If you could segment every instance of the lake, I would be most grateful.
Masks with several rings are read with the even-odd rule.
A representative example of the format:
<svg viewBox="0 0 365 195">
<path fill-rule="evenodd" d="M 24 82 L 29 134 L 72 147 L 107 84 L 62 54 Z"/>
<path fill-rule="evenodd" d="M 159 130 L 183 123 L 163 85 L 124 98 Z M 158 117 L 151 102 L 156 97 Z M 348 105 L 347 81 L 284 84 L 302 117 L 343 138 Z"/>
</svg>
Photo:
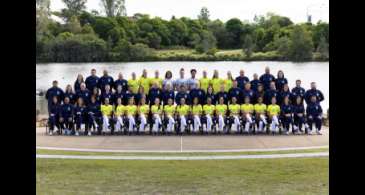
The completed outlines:
<svg viewBox="0 0 365 195">
<path fill-rule="evenodd" d="M 180 68 L 185 68 L 185 77 L 190 78 L 190 69 L 195 68 L 197 71 L 197 77 L 201 78 L 203 69 L 208 72 L 208 77 L 212 76 L 214 70 L 217 69 L 221 78 L 226 78 L 227 71 L 231 71 L 234 78 L 239 75 L 240 69 L 243 69 L 250 80 L 256 72 L 259 76 L 264 73 L 265 66 L 269 66 L 272 74 L 276 76 L 278 70 L 283 70 L 285 76 L 288 80 L 291 90 L 295 85 L 295 79 L 302 79 L 302 86 L 307 90 L 310 86 L 310 82 L 315 81 L 317 84 L 317 88 L 323 92 L 325 99 L 321 104 L 325 113 L 329 106 L 329 62 L 313 62 L 299 63 L 287 62 L 269 61 L 247 62 L 226 61 L 214 62 L 178 62 L 143 62 L 113 63 L 58 63 L 36 64 L 36 90 L 47 90 L 52 84 L 52 80 L 58 80 L 60 88 L 65 89 L 66 84 L 74 84 L 77 74 L 82 74 L 85 78 L 90 75 L 90 70 L 94 67 L 97 71 L 98 76 L 102 76 L 102 72 L 105 68 L 113 78 L 117 78 L 118 73 L 122 72 L 125 79 L 130 79 L 132 71 L 136 73 L 138 78 L 142 73 L 142 69 L 147 69 L 149 77 L 154 77 L 154 70 L 159 70 L 162 79 L 168 69 L 173 72 L 173 78 L 178 78 Z M 40 114 L 47 114 L 47 104 L 44 97 L 37 96 L 36 109 L 40 110 Z"/>
</svg>

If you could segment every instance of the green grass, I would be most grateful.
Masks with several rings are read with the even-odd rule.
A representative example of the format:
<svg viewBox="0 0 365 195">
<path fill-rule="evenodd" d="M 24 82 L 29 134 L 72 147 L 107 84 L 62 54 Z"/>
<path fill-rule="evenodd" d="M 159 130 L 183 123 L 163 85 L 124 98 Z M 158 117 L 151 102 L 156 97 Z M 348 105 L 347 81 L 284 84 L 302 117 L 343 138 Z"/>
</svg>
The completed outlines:
<svg viewBox="0 0 365 195">
<path fill-rule="evenodd" d="M 212 152 L 203 153 L 199 152 L 193 153 L 189 152 L 175 153 L 156 153 L 146 152 L 136 153 L 130 152 L 132 153 L 126 152 L 122 153 L 114 152 L 92 152 L 74 151 L 52 150 L 38 149 L 36 150 L 37 154 L 61 155 L 97 155 L 118 156 L 198 156 L 219 155 L 248 155 L 269 154 L 278 154 L 299 153 L 303 153 L 324 152 L 329 152 L 328 148 L 320 148 L 318 149 L 313 149 L 291 150 L 275 151 L 249 152 L 218 152 L 220 153 L 214 152 L 216 153 Z"/>
<path fill-rule="evenodd" d="M 36 188 L 37 194 L 107 194 L 111 195 L 118 194 L 328 194 L 328 157 L 323 158 L 273 159 L 218 160 L 198 161 L 146 161 L 130 160 L 126 161 L 120 160 L 72 160 L 50 159 L 37 159 L 36 170 Z"/>
</svg>

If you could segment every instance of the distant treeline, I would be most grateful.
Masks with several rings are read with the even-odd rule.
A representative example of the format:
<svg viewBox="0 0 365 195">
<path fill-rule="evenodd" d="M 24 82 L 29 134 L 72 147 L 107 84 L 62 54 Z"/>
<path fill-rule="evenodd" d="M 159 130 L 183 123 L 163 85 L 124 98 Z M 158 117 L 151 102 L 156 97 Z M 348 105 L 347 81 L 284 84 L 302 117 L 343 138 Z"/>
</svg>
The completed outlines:
<svg viewBox="0 0 365 195">
<path fill-rule="evenodd" d="M 152 18 L 144 14 L 136 14 L 132 17 L 120 16 L 106 17 L 94 12 L 81 11 L 72 15 L 64 15 L 60 13 L 52 13 L 64 19 L 62 24 L 53 20 L 41 9 L 37 9 L 37 37 L 36 42 L 37 62 L 90 62 L 113 61 L 139 61 L 162 60 L 284 60 L 297 61 L 328 60 L 329 34 L 329 24 L 321 22 L 315 24 L 307 23 L 295 24 L 287 17 L 271 14 L 255 17 L 252 23 L 247 22 L 234 18 L 224 22 L 218 20 L 210 21 L 208 9 L 203 8 L 197 20 L 185 17 L 179 18 L 172 17 L 169 21 L 156 17 Z M 158 51 L 162 49 L 178 49 L 194 49 L 195 56 L 178 54 L 170 56 L 160 56 Z M 241 49 L 241 54 L 229 55 L 216 55 L 217 51 Z"/>
</svg>

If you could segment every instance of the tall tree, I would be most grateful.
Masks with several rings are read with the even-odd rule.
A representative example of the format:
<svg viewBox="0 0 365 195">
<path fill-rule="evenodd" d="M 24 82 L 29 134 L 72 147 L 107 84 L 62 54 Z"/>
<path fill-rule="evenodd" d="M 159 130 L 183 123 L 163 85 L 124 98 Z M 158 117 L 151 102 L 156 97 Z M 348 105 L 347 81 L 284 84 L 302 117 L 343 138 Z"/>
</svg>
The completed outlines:
<svg viewBox="0 0 365 195">
<path fill-rule="evenodd" d="M 326 40 L 326 39 L 323 35 L 320 39 L 320 41 L 317 48 L 317 52 L 319 52 L 324 58 L 328 58 L 329 56 L 329 45 Z"/>
<path fill-rule="evenodd" d="M 62 0 L 65 5 L 66 5 L 66 9 L 64 9 L 62 10 L 62 14 L 67 20 L 71 19 L 72 16 L 79 16 L 86 7 L 85 5 L 87 1 L 88 0 Z"/>
<path fill-rule="evenodd" d="M 48 31 L 48 28 L 47 28 L 50 21 L 49 17 L 50 15 L 50 0 L 36 0 L 36 32 L 37 36 L 42 36 L 44 34 Z M 41 37 L 37 37 L 39 38 Z"/>
<path fill-rule="evenodd" d="M 243 50 L 247 57 L 250 58 L 253 52 L 253 50 L 255 46 L 255 45 L 251 36 L 252 35 L 246 35 L 244 39 Z"/>
<path fill-rule="evenodd" d="M 289 57 L 291 60 L 298 61 L 308 60 L 312 59 L 313 45 L 312 39 L 309 33 L 304 27 L 300 26 L 295 26 L 292 32 L 290 37 L 291 41 L 290 48 Z"/>
<path fill-rule="evenodd" d="M 210 17 L 209 11 L 207 7 L 202 7 L 200 11 L 200 15 L 198 15 L 198 19 L 204 21 L 204 22 L 208 22 L 209 21 L 209 17 Z"/>
<path fill-rule="evenodd" d="M 105 13 L 108 17 L 122 16 L 126 16 L 125 0 L 101 0 L 102 5 Z"/>
</svg>

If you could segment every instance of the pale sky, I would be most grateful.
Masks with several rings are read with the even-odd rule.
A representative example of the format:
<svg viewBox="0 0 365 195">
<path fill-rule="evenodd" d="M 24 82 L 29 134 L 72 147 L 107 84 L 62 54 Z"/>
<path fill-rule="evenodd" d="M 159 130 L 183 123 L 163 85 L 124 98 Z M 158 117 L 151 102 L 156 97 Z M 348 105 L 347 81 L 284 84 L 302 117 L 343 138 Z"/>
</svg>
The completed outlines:
<svg viewBox="0 0 365 195">
<path fill-rule="evenodd" d="M 242 20 L 252 21 L 255 14 L 258 15 L 264 15 L 268 12 L 272 12 L 276 14 L 289 17 L 293 22 L 297 23 L 306 22 L 307 18 L 307 9 L 312 17 L 312 22 L 315 23 L 319 20 L 329 22 L 329 0 L 126 0 L 126 5 L 127 15 L 131 16 L 137 13 L 149 14 L 151 17 L 157 16 L 168 20 L 174 15 L 179 18 L 185 16 L 195 19 L 203 6 L 207 7 L 210 13 L 210 20 L 219 19 L 223 21 L 236 17 Z M 100 11 L 102 10 L 100 0 L 88 0 L 86 6 L 89 11 L 94 9 Z M 63 0 L 51 0 L 51 10 L 55 11 L 64 8 Z"/>
</svg>

